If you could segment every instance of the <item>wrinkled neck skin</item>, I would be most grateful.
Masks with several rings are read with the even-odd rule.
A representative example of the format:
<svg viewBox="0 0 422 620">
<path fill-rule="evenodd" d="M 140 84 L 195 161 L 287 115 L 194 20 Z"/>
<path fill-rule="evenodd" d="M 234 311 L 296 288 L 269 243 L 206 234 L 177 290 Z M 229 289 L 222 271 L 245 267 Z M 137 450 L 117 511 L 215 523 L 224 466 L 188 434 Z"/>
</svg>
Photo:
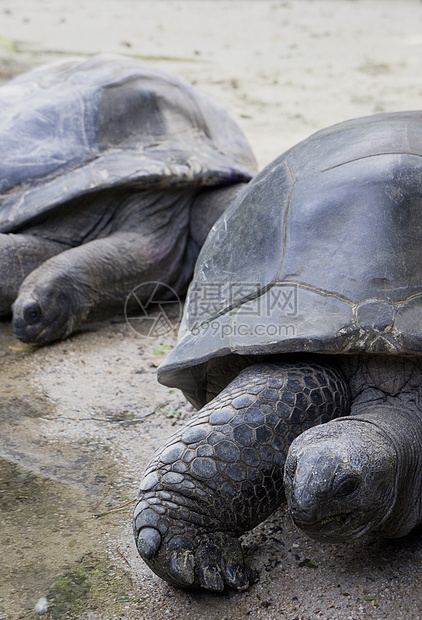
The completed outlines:
<svg viewBox="0 0 422 620">
<path fill-rule="evenodd" d="M 352 395 L 351 416 L 366 422 L 373 428 L 374 426 L 390 441 L 397 456 L 398 467 L 393 494 L 394 500 L 391 510 L 372 533 L 388 537 L 399 537 L 406 534 L 422 521 L 422 359 L 414 358 L 390 358 L 382 356 L 364 356 L 344 361 L 344 371 L 348 377 Z"/>
</svg>

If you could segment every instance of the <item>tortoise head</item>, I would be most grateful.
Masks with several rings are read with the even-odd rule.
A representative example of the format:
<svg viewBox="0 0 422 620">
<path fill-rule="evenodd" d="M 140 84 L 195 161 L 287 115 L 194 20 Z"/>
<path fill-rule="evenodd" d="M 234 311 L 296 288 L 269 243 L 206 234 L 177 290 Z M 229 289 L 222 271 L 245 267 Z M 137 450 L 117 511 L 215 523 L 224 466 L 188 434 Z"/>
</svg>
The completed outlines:
<svg viewBox="0 0 422 620">
<path fill-rule="evenodd" d="M 398 456 L 393 443 L 386 434 L 370 422 L 351 417 L 338 419 L 306 431 L 292 442 L 285 464 L 285 487 L 290 513 L 296 525 L 313 539 L 328 542 L 338 542 L 360 537 L 382 529 L 395 506 L 397 495 L 397 480 Z"/>
<path fill-rule="evenodd" d="M 18 297 L 13 305 L 13 328 L 14 336 L 23 342 L 36 344 L 41 346 L 65 337 L 72 331 L 73 322 L 72 305 L 68 296 L 63 292 L 52 287 L 27 287 L 23 285 Z"/>
</svg>

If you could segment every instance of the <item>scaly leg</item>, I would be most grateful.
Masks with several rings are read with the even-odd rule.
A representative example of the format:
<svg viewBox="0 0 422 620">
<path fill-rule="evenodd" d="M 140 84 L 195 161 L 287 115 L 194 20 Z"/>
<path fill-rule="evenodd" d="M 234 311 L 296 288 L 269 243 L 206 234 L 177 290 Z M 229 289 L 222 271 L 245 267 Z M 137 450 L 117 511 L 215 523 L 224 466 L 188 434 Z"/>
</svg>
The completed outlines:
<svg viewBox="0 0 422 620">
<path fill-rule="evenodd" d="M 215 591 L 223 591 L 225 583 L 236 589 L 245 589 L 252 579 L 244 562 L 238 536 L 249 530 L 269 516 L 284 499 L 283 470 L 287 451 L 292 440 L 306 429 L 335 417 L 347 415 L 349 408 L 349 388 L 343 376 L 335 369 L 324 365 L 303 363 L 291 364 L 254 364 L 247 368 L 197 414 L 186 427 L 171 437 L 167 444 L 158 451 L 145 473 L 134 515 L 134 533 L 139 554 L 157 574 L 169 582 L 182 587 L 200 586 Z"/>
</svg>

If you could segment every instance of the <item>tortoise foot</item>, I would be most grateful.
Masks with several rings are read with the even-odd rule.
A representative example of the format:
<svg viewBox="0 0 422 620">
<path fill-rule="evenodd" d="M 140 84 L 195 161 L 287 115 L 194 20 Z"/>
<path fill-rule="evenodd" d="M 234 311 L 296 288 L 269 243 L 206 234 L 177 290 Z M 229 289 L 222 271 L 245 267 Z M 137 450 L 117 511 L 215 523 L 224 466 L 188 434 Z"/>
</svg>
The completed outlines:
<svg viewBox="0 0 422 620">
<path fill-rule="evenodd" d="M 135 536 L 138 552 L 147 564 L 162 578 L 173 585 L 186 588 L 199 587 L 216 592 L 222 592 L 227 586 L 233 589 L 243 590 L 256 580 L 255 574 L 245 563 L 240 542 L 233 534 L 221 532 L 199 533 L 194 524 L 178 522 L 172 523 L 156 514 L 155 525 L 151 524 L 154 519 L 152 506 L 146 507 L 142 501 L 135 517 Z"/>
</svg>

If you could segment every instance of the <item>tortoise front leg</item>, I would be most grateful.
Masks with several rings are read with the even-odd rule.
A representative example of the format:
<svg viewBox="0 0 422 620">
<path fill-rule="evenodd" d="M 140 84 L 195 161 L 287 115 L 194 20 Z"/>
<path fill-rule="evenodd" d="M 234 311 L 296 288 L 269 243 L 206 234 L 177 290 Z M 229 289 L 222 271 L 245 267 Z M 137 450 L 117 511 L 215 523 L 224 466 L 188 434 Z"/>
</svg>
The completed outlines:
<svg viewBox="0 0 422 620">
<path fill-rule="evenodd" d="M 199 586 L 216 591 L 223 590 L 226 582 L 231 588 L 244 589 L 251 583 L 251 573 L 244 563 L 238 536 L 252 528 L 270 515 L 283 501 L 283 468 L 288 448 L 293 439 L 309 427 L 349 413 L 349 389 L 342 376 L 336 369 L 318 364 L 298 363 L 294 364 L 259 364 L 248 367 L 222 392 L 196 415 L 186 427 L 174 435 L 157 453 L 145 473 L 134 515 L 134 534 L 139 554 L 159 576 L 173 584 L 186 587 Z"/>
</svg>

